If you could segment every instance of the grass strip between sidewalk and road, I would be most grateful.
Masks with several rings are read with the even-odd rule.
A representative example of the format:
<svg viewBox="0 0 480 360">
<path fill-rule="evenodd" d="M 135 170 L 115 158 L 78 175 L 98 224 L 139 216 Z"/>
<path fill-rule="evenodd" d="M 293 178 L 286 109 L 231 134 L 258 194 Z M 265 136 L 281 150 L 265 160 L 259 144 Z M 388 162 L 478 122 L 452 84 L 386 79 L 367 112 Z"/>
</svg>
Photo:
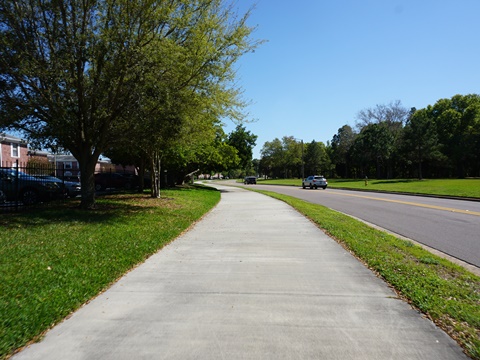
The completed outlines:
<svg viewBox="0 0 480 360">
<path fill-rule="evenodd" d="M 422 180 L 414 179 L 398 179 L 384 180 L 368 179 L 368 185 L 365 185 L 365 181 L 361 179 L 351 180 L 353 179 L 328 179 L 328 188 L 376 191 L 381 191 L 428 195 L 444 196 L 463 197 L 480 199 L 480 179 L 426 179 Z M 268 185 L 284 185 L 302 187 L 302 179 L 286 179 L 264 180 L 259 178 L 257 183 Z"/>
<path fill-rule="evenodd" d="M 221 194 L 216 189 L 199 187 L 185 187 L 162 191 L 162 198 L 155 199 L 146 194 L 117 194 L 97 199 L 97 210 L 87 211 L 78 209 L 79 200 L 59 204 L 59 208 L 34 209 L 18 214 L 2 214 L 0 220 L 0 359 L 8 358 L 17 349 L 40 338 L 44 332 L 104 290 L 120 277 L 173 240 L 218 203 Z"/>
<path fill-rule="evenodd" d="M 387 233 L 373 228 L 360 221 L 325 207 L 288 196 L 268 191 L 252 190 L 286 202 L 311 220 L 393 287 L 400 296 L 432 320 L 460 344 L 468 355 L 474 359 L 480 359 L 480 278 L 461 267 L 447 260 L 434 255 L 409 241 L 405 241 Z"/>
</svg>

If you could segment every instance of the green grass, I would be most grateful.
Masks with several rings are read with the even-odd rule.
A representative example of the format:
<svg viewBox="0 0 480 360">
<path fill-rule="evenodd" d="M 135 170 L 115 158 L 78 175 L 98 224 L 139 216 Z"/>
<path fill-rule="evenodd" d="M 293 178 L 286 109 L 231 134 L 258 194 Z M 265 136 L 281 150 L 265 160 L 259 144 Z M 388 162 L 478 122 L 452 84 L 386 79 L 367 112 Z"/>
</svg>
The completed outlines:
<svg viewBox="0 0 480 360">
<path fill-rule="evenodd" d="M 378 180 L 372 179 L 368 180 L 368 184 L 366 187 L 364 180 L 356 180 L 328 179 L 328 184 L 329 188 L 339 188 L 363 190 L 397 192 L 402 192 L 431 195 L 454 196 L 463 197 L 480 198 L 480 179 L 432 179 L 420 180 L 408 179 Z M 259 179 L 258 184 L 287 185 L 300 187 L 302 183 L 301 179 L 291 179 L 263 180 Z"/>
<path fill-rule="evenodd" d="M 45 331 L 103 290 L 130 269 L 147 258 L 176 237 L 215 205 L 220 200 L 220 192 L 206 188 L 179 188 L 162 191 L 162 199 L 153 199 L 147 194 L 118 195 L 97 199 L 98 209 L 91 211 L 83 211 L 77 208 L 78 201 L 69 202 L 59 209 L 50 208 L 18 214 L 4 215 L 0 218 L 0 334 L 0 358 L 6 358 L 15 350 L 36 339 Z"/>
<path fill-rule="evenodd" d="M 325 207 L 307 202 L 291 197 L 271 192 L 258 191 L 286 202 L 311 219 L 358 258 L 395 288 L 398 293 L 430 318 L 459 342 L 469 356 L 475 359 L 480 359 L 480 277 L 474 275 L 463 268 L 432 254 L 420 247 L 410 242 L 399 239 L 384 232 L 376 230 L 359 221 Z"/>
</svg>

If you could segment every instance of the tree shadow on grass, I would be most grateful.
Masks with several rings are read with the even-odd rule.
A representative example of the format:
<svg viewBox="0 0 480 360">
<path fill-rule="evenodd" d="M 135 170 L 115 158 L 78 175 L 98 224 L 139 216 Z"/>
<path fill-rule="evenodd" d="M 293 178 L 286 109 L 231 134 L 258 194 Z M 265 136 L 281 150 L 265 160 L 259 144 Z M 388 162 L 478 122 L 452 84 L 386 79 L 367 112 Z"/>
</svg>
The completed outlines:
<svg viewBox="0 0 480 360">
<path fill-rule="evenodd" d="M 103 223 L 108 224 L 116 222 L 125 217 L 139 214 L 143 212 L 150 212 L 162 207 L 171 207 L 173 198 L 165 198 L 155 199 L 145 195 L 126 195 L 122 196 L 114 195 L 101 198 L 97 200 L 95 209 L 87 210 L 79 208 L 80 200 L 67 201 L 40 207 L 34 207 L 18 213 L 2 214 L 0 221 L 0 229 L 17 228 L 29 228 L 55 224 L 59 225 L 63 225 L 71 223 L 96 224 Z"/>
<path fill-rule="evenodd" d="M 80 199 L 71 199 L 49 204 L 45 206 L 32 207 L 19 213 L 2 214 L 0 218 L 0 230 L 11 228 L 29 228 L 54 224 L 63 225 L 71 223 L 96 224 L 111 224 L 119 221 L 123 218 L 133 216 L 137 216 L 143 212 L 150 212 L 163 209 L 172 209 L 179 208 L 179 206 L 173 197 L 175 192 L 198 191 L 219 191 L 213 188 L 202 186 L 191 185 L 169 188 L 167 195 L 163 194 L 160 198 L 155 198 L 151 197 L 149 192 L 139 193 L 108 194 L 97 197 L 96 205 L 95 209 L 88 210 L 80 209 Z"/>
</svg>

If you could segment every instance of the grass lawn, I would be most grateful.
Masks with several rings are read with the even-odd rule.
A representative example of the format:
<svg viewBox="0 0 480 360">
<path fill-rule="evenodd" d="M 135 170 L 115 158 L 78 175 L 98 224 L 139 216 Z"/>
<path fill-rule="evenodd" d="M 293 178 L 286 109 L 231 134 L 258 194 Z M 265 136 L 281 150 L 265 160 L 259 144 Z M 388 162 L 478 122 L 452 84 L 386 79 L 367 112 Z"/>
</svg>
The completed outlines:
<svg viewBox="0 0 480 360">
<path fill-rule="evenodd" d="M 0 359 L 6 358 L 16 349 L 39 337 L 45 331 L 103 290 L 129 270 L 143 261 L 177 236 L 212 208 L 220 200 L 220 193 L 214 189 L 190 187 L 162 191 L 162 199 L 153 199 L 147 194 L 115 195 L 97 199 L 98 209 L 89 212 L 77 209 L 78 200 L 62 204 L 60 208 L 50 207 L 18 214 L 2 214 L 0 218 Z"/>
<path fill-rule="evenodd" d="M 480 179 L 427 179 L 423 180 L 407 179 L 381 180 L 369 179 L 366 187 L 364 180 L 327 179 L 329 188 L 339 188 L 363 190 L 369 190 L 395 192 L 401 192 L 432 195 L 437 195 L 465 197 L 480 198 Z M 290 179 L 264 180 L 258 179 L 258 184 L 287 185 L 300 187 L 302 183 L 301 179 Z"/>
<path fill-rule="evenodd" d="M 255 190 L 286 202 L 308 217 L 351 252 L 371 269 L 393 286 L 400 295 L 425 314 L 459 342 L 469 356 L 475 359 L 480 359 L 480 278 L 460 267 L 446 260 L 432 254 L 420 247 L 410 242 L 399 239 L 382 231 L 376 230 L 359 221 L 325 207 L 277 193 Z"/>
</svg>

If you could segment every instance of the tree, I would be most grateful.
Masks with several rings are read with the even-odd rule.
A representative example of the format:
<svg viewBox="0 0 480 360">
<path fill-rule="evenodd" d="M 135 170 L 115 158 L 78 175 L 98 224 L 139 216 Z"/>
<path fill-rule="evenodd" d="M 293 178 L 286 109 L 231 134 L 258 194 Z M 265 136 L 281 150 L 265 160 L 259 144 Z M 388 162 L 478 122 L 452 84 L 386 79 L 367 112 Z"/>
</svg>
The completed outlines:
<svg viewBox="0 0 480 360">
<path fill-rule="evenodd" d="M 388 144 L 370 144 L 369 148 L 375 151 L 379 148 L 383 147 L 389 153 L 380 153 L 380 156 L 375 159 L 377 177 L 386 175 L 389 179 L 394 176 L 395 163 L 399 160 L 398 150 L 402 136 L 403 127 L 410 113 L 408 109 L 402 106 L 400 101 L 397 100 L 386 105 L 378 105 L 374 108 L 370 108 L 360 111 L 357 116 L 357 126 L 362 133 L 363 129 L 368 129 L 367 133 L 371 137 L 376 130 L 377 134 L 372 137 L 379 137 L 379 140 L 388 141 Z M 381 127 L 376 127 L 371 125 L 378 125 Z M 381 136 L 379 130 L 384 134 Z"/>
<path fill-rule="evenodd" d="M 177 183 L 183 181 L 186 174 L 198 170 L 202 173 L 223 172 L 236 168 L 240 161 L 236 149 L 227 143 L 227 138 L 221 126 L 216 126 L 214 137 L 204 131 L 201 136 L 189 143 L 180 143 L 175 147 L 169 150 L 166 157 L 165 166 L 169 173 L 174 172 L 177 176 Z"/>
<path fill-rule="evenodd" d="M 98 158 L 108 145 L 114 144 L 120 136 L 118 124 L 130 105 L 135 99 L 137 81 L 141 71 L 137 68 L 142 59 L 142 51 L 149 43 L 163 24 L 149 2 L 111 1 L 15 1 L 1 0 L 0 36 L 2 45 L 0 105 L 2 113 L 3 125 L 22 130 L 33 138 L 40 139 L 47 143 L 51 141 L 69 150 L 78 160 L 81 172 L 82 194 L 82 207 L 94 207 L 94 184 L 93 173 Z M 163 14 L 169 9 L 164 6 Z"/>
<path fill-rule="evenodd" d="M 281 139 L 276 138 L 270 142 L 265 142 L 262 148 L 261 153 L 261 167 L 263 171 L 267 176 L 275 178 L 280 177 L 280 175 L 283 171 L 285 163 L 285 153 Z"/>
<path fill-rule="evenodd" d="M 88 208 L 94 205 L 94 186 L 93 172 L 99 156 L 109 144 L 114 144 L 120 135 L 117 124 L 133 101 L 139 72 L 137 67 L 142 57 L 142 50 L 151 40 L 159 26 L 149 3 L 123 1 L 83 2 L 73 1 L 12 1 L 1 0 L 2 9 L 0 21 L 2 52 L 1 56 L 2 86 L 0 92 L 0 103 L 3 125 L 22 130 L 34 138 L 57 143 L 71 152 L 79 162 L 82 186 L 82 206 Z"/>
<path fill-rule="evenodd" d="M 395 101 L 391 102 L 387 105 L 383 104 L 378 104 L 373 108 L 368 108 L 360 111 L 357 115 L 357 125 L 360 129 L 368 125 L 377 123 L 386 123 L 388 127 L 392 127 L 392 126 L 397 128 L 404 124 L 407 119 L 409 115 L 409 111 L 407 108 L 403 107 L 400 100 Z"/>
<path fill-rule="evenodd" d="M 456 95 L 449 99 L 439 99 L 431 109 L 431 115 L 435 123 L 442 151 L 450 160 L 455 170 L 458 177 L 462 178 L 478 169 L 478 164 L 480 159 L 478 153 L 471 150 L 477 149 L 480 137 L 480 95 L 474 94 L 468 95 Z"/>
<path fill-rule="evenodd" d="M 185 106 L 179 113 L 175 108 L 180 99 L 186 99 L 186 90 L 204 99 L 204 111 L 217 111 L 217 116 L 241 116 L 230 106 L 238 100 L 239 91 L 231 87 L 234 71 L 232 66 L 241 55 L 255 46 L 247 40 L 252 30 L 244 24 L 249 13 L 237 21 L 231 14 L 232 7 L 223 7 L 222 0 L 173 0 L 168 2 L 117 0 L 64 1 L 24 0 L 18 1 L 0 0 L 0 72 L 0 127 L 13 128 L 27 133 L 30 138 L 40 140 L 47 148 L 49 141 L 69 150 L 78 160 L 81 172 L 82 194 L 82 208 L 90 208 L 95 206 L 94 180 L 93 173 L 100 154 L 110 148 L 125 145 L 125 134 L 154 134 L 159 141 L 154 141 L 153 136 L 140 145 L 141 136 L 135 140 L 148 154 L 151 167 L 160 163 L 162 147 L 171 145 L 175 134 L 180 133 L 178 123 L 187 118 Z M 207 100 L 215 90 L 218 95 L 212 100 Z M 229 95 L 229 101 L 222 101 Z"/>
<path fill-rule="evenodd" d="M 292 136 L 284 136 L 282 139 L 282 144 L 284 152 L 284 178 L 301 177 L 302 175 L 302 167 L 304 152 L 304 148 L 303 143 Z"/>
<path fill-rule="evenodd" d="M 227 144 L 237 149 L 237 153 L 240 159 L 239 166 L 247 173 L 252 170 L 253 149 L 256 144 L 257 136 L 246 130 L 245 126 L 241 125 L 237 125 L 236 129 L 230 133 L 228 137 Z"/>
<path fill-rule="evenodd" d="M 423 177 L 422 164 L 427 159 L 433 158 L 435 153 L 438 151 L 438 137 L 434 123 L 429 113 L 431 112 L 431 106 L 430 108 L 418 110 L 412 109 L 412 113 L 408 120 L 404 129 L 403 138 L 403 146 L 417 164 L 418 168 L 418 177 L 421 181 Z"/>
<path fill-rule="evenodd" d="M 227 117 L 240 122 L 244 116 L 241 110 L 245 103 L 240 99 L 241 91 L 234 86 L 235 71 L 233 65 L 243 54 L 254 49 L 261 42 L 253 42 L 248 38 L 253 29 L 246 25 L 249 12 L 238 20 L 231 6 L 224 8 L 221 0 L 203 0 L 198 2 L 201 6 L 189 1 L 180 9 L 184 13 L 181 26 L 177 26 L 175 31 L 170 31 L 166 47 L 175 49 L 164 56 L 152 56 L 160 61 L 160 65 L 148 67 L 154 70 L 149 77 L 148 87 L 150 91 L 145 102 L 140 103 L 151 121 L 149 125 L 142 128 L 143 133 L 141 137 L 144 149 L 146 149 L 153 178 L 152 196 L 159 197 L 161 163 L 167 161 L 166 156 L 172 156 L 172 148 L 194 146 L 193 139 L 200 139 L 198 145 L 205 143 L 199 135 L 209 132 L 206 138 L 210 140 L 215 128 L 220 124 L 220 119 Z M 151 51 L 155 54 L 158 48 L 164 48 L 165 39 Z M 224 146 L 223 152 L 232 150 Z M 160 78 L 162 86 L 157 86 Z M 173 59 L 168 57 L 173 53 Z M 168 59 L 166 66 L 164 58 Z"/>
<path fill-rule="evenodd" d="M 298 140 L 292 136 L 284 136 L 281 140 L 277 138 L 270 142 L 265 143 L 261 151 L 261 157 L 260 166 L 266 174 L 272 177 L 281 177 L 285 178 L 292 177 L 302 177 L 304 172 L 305 158 L 305 145 L 302 140 Z"/>
<path fill-rule="evenodd" d="M 354 157 L 364 170 L 366 176 L 369 171 L 367 170 L 370 165 L 374 164 L 377 178 L 382 178 L 385 173 L 385 166 L 392 154 L 394 149 L 394 137 L 385 124 L 372 123 L 372 124 L 365 126 L 355 140 L 353 145 Z"/>
<path fill-rule="evenodd" d="M 334 135 L 331 143 L 332 155 L 332 160 L 335 165 L 336 170 L 337 174 L 343 177 L 347 178 L 351 175 L 350 166 L 351 161 L 350 158 L 350 150 L 352 146 L 355 139 L 356 135 L 353 130 L 349 125 L 345 125 L 337 130 L 337 134 Z"/>
<path fill-rule="evenodd" d="M 326 172 L 330 167 L 330 160 L 327 154 L 325 145 L 321 142 L 317 142 L 313 139 L 311 143 L 307 144 L 305 154 L 305 168 L 306 174 L 315 175 L 326 174 Z"/>
</svg>

